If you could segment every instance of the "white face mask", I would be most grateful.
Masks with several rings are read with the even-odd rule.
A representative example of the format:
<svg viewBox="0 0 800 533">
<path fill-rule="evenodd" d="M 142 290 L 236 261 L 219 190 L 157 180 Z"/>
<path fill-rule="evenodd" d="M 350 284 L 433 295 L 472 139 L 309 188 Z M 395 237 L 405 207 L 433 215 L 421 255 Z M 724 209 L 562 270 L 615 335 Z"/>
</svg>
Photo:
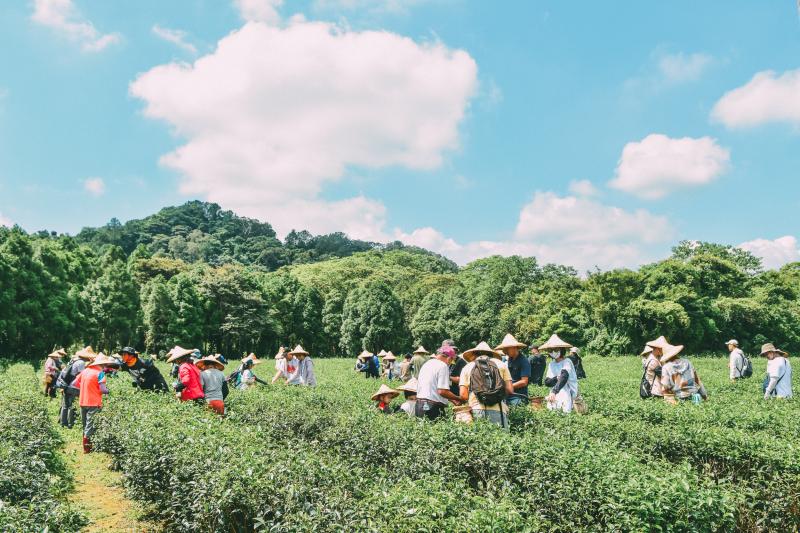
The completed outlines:
<svg viewBox="0 0 800 533">
<path fill-rule="evenodd" d="M 556 359 L 560 356 L 560 352 L 556 351 L 552 351 L 554 352 L 550 352 L 550 354 L 549 354 L 551 358 Z"/>
</svg>

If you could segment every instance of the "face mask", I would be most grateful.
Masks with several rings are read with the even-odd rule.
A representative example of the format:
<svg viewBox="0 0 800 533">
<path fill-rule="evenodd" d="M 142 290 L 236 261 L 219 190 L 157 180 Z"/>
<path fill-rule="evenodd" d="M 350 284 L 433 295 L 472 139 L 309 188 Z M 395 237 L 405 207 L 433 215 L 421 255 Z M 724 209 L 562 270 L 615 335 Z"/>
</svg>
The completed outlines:
<svg viewBox="0 0 800 533">
<path fill-rule="evenodd" d="M 554 352 L 550 352 L 550 354 L 549 354 L 551 358 L 556 359 L 560 356 L 560 352 L 556 351 L 552 351 Z"/>
</svg>

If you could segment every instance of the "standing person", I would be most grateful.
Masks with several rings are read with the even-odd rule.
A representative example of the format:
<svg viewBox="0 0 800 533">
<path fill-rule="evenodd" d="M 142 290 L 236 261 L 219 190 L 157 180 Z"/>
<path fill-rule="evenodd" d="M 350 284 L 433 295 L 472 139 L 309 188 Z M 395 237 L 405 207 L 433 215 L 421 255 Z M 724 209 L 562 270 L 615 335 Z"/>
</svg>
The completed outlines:
<svg viewBox="0 0 800 533">
<path fill-rule="evenodd" d="M 762 346 L 760 355 L 767 358 L 767 375 L 765 380 L 764 395 L 764 399 L 778 398 L 785 399 L 792 398 L 792 369 L 787 357 L 787 353 L 778 349 L 771 343 L 767 343 Z"/>
<path fill-rule="evenodd" d="M 535 345 L 531 345 L 530 350 L 531 355 L 529 357 L 529 361 L 531 369 L 531 379 L 529 380 L 529 384 L 533 384 L 538 386 L 542 386 L 547 362 L 545 356 L 539 352 L 539 346 Z"/>
<path fill-rule="evenodd" d="M 492 350 L 486 342 L 481 342 L 476 347 L 464 352 L 462 356 L 467 363 L 460 376 L 460 399 L 468 403 L 471 409 L 473 419 L 485 419 L 505 429 L 509 429 L 508 408 L 505 399 L 511 396 L 514 392 L 511 375 L 507 366 L 499 359 L 500 355 L 496 350 Z"/>
<path fill-rule="evenodd" d="M 436 356 L 423 364 L 419 374 L 417 388 L 417 398 L 415 408 L 415 416 L 432 420 L 437 420 L 444 415 L 448 400 L 455 405 L 461 405 L 461 399 L 450 391 L 449 365 L 456 358 L 456 351 L 452 346 L 444 345 L 437 350 Z"/>
<path fill-rule="evenodd" d="M 506 335 L 501 344 L 496 347 L 496 350 L 502 350 L 508 357 L 508 361 L 507 365 L 511 376 L 513 392 L 506 401 L 510 407 L 521 405 L 527 405 L 529 402 L 529 393 L 528 388 L 531 375 L 531 366 L 529 360 L 525 357 L 521 355 L 521 349 L 526 348 L 525 344 L 517 341 L 510 333 Z"/>
<path fill-rule="evenodd" d="M 75 401 L 79 395 L 79 391 L 71 386 L 77 377 L 85 370 L 87 361 L 91 361 L 97 356 L 90 345 L 75 353 L 70 362 L 60 373 L 56 384 L 62 389 L 62 400 L 60 412 L 59 422 L 63 427 L 72 428 L 76 417 L 76 410 L 73 406 Z"/>
<path fill-rule="evenodd" d="M 412 377 L 419 379 L 419 374 L 423 365 L 427 362 L 429 353 L 423 346 L 419 346 L 413 353 L 414 355 L 411 361 L 411 373 Z"/>
<path fill-rule="evenodd" d="M 729 354 L 729 377 L 732 383 L 733 382 L 744 377 L 743 372 L 746 365 L 745 356 L 743 352 L 739 347 L 739 342 L 735 339 L 731 339 L 726 344 Z"/>
<path fill-rule="evenodd" d="M 400 375 L 400 379 L 405 382 L 409 381 L 413 378 L 412 373 L 412 369 L 411 362 L 412 358 L 411 354 L 404 355 L 404 360 L 400 363 L 400 367 L 399 371 Z"/>
<path fill-rule="evenodd" d="M 207 356 L 198 360 L 195 364 L 200 371 L 200 380 L 203 391 L 205 401 L 210 409 L 222 416 L 225 416 L 225 409 L 224 400 L 228 392 L 228 388 L 224 373 L 223 374 L 224 366 L 217 358 L 211 356 Z"/>
<path fill-rule="evenodd" d="M 398 378 L 395 371 L 395 366 L 396 358 L 390 350 L 384 358 L 384 371 L 386 376 L 389 381 L 393 380 Z"/>
<path fill-rule="evenodd" d="M 544 384 L 552 389 L 546 398 L 548 410 L 559 410 L 565 413 L 570 413 L 573 409 L 578 393 L 578 386 L 577 375 L 572 361 L 565 357 L 566 351 L 573 346 L 561 339 L 554 333 L 547 342 L 539 347 L 542 351 L 548 352 L 551 359 L 548 365 Z"/>
<path fill-rule="evenodd" d="M 81 410 L 81 417 L 83 433 L 83 453 L 90 453 L 92 449 L 91 439 L 95 431 L 94 417 L 102 409 L 102 397 L 109 393 L 106 383 L 106 368 L 114 368 L 120 364 L 117 360 L 100 352 L 93 360 L 88 362 L 85 368 L 70 386 L 79 391 L 79 403 Z"/>
<path fill-rule="evenodd" d="M 572 362 L 578 379 L 586 379 L 586 374 L 582 365 L 582 359 L 580 356 L 580 350 L 576 347 L 571 347 L 569 353 L 568 357 Z"/>
<path fill-rule="evenodd" d="M 203 403 L 204 395 L 200 377 L 200 371 L 197 366 L 193 363 L 191 358 L 195 350 L 193 349 L 183 349 L 178 347 L 178 350 L 174 350 L 167 362 L 172 363 L 178 366 L 178 379 L 173 386 L 177 398 L 181 401 L 193 401 L 199 404 Z"/>
<path fill-rule="evenodd" d="M 290 353 L 297 359 L 297 365 L 295 373 L 291 375 L 287 381 L 288 384 L 293 385 L 316 386 L 316 380 L 313 363 L 308 352 L 304 350 L 301 345 L 297 345 Z"/>
<path fill-rule="evenodd" d="M 450 390 L 454 395 L 459 396 L 460 394 L 460 384 L 459 386 L 461 372 L 467 363 L 462 357 L 457 355 L 450 367 Z M 451 346 L 458 354 L 458 348 L 455 344 L 454 340 L 450 339 L 447 339 L 442 342 L 443 347 L 444 345 Z"/>
<path fill-rule="evenodd" d="M 661 381 L 663 397 L 666 402 L 674 405 L 682 401 L 690 400 L 695 403 L 708 399 L 706 391 L 696 371 L 690 361 L 684 357 L 678 357 L 684 347 L 683 345 L 667 345 L 662 348 L 662 354 L 660 358 L 662 369 Z"/>
<path fill-rule="evenodd" d="M 165 380 L 152 360 L 146 360 L 141 358 L 139 353 L 133 347 L 125 347 L 119 354 L 122 361 L 121 369 L 129 373 L 133 379 L 133 386 L 143 390 L 159 392 L 168 392 L 169 388 Z"/>
<path fill-rule="evenodd" d="M 62 368 L 61 360 L 68 355 L 63 348 L 61 348 L 49 354 L 46 359 L 44 365 L 44 373 L 43 377 L 44 389 L 44 395 L 52 399 L 56 397 L 56 385 L 58 376 Z"/>
<path fill-rule="evenodd" d="M 264 385 L 269 385 L 266 381 L 259 379 L 254 373 L 254 366 L 262 362 L 256 358 L 251 358 L 249 356 L 242 360 L 241 366 L 242 370 L 240 372 L 237 387 L 242 390 L 246 390 L 252 387 L 257 383 Z"/>
<path fill-rule="evenodd" d="M 381 364 L 380 359 L 377 355 L 371 354 L 367 361 L 368 365 L 367 373 L 369 377 L 376 379 L 380 379 L 381 369 Z"/>
<path fill-rule="evenodd" d="M 417 381 L 415 378 L 411 378 L 408 382 L 397 388 L 398 391 L 403 391 L 404 397 L 404 402 L 399 407 L 400 410 L 406 413 L 409 417 L 413 417 L 415 414 L 415 410 L 417 394 Z"/>
</svg>

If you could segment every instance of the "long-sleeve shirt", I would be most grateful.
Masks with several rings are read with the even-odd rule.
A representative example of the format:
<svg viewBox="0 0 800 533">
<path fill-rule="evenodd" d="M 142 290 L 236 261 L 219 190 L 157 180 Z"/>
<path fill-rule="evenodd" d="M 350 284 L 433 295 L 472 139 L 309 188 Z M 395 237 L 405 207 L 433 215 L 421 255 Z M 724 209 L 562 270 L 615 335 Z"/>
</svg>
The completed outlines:
<svg viewBox="0 0 800 533">
<path fill-rule="evenodd" d="M 311 386 L 316 386 L 316 379 L 314 371 L 313 362 L 310 357 L 307 356 L 303 359 L 298 361 L 295 373 L 292 374 L 287 381 L 288 384 L 293 384 Z"/>
<path fill-rule="evenodd" d="M 656 371 L 661 367 L 661 362 L 653 355 L 651 353 L 645 362 L 645 375 L 646 379 L 651 385 L 651 395 L 658 397 L 663 397 L 663 389 L 661 380 Z"/>
<path fill-rule="evenodd" d="M 200 377 L 205 399 L 210 402 L 211 401 L 216 400 L 223 401 L 223 385 L 225 381 L 225 377 L 223 372 L 216 368 L 208 368 L 202 372 Z"/>
<path fill-rule="evenodd" d="M 200 371 L 194 363 L 187 362 L 180 365 L 178 373 L 179 380 L 183 387 L 180 391 L 181 401 L 200 399 L 204 397 L 203 389 L 200 378 Z"/>
<path fill-rule="evenodd" d="M 742 350 L 736 347 L 734 350 L 730 352 L 729 361 L 729 376 L 731 380 L 740 378 L 742 377 L 741 373 L 745 366 L 744 359 L 744 354 Z"/>
<path fill-rule="evenodd" d="M 49 357 L 45 359 L 44 368 L 44 373 L 55 377 L 59 373 L 59 369 L 58 364 L 53 358 Z"/>
<path fill-rule="evenodd" d="M 80 407 L 102 407 L 102 395 L 108 393 L 106 382 L 105 374 L 101 368 L 94 366 L 89 366 L 76 377 L 71 386 L 80 390 L 79 399 L 79 403 Z"/>
<path fill-rule="evenodd" d="M 578 394 L 578 384 L 576 371 L 571 360 L 567 358 L 565 358 L 560 361 L 552 361 L 548 364 L 547 371 L 545 378 L 549 381 L 555 378 L 556 381 L 563 369 L 568 375 L 568 379 L 565 387 L 564 388 L 569 390 L 570 394 L 574 399 Z M 555 390 L 557 385 L 547 385 L 552 387 L 551 390 L 552 393 L 557 393 L 561 390 Z"/>
<path fill-rule="evenodd" d="M 662 375 L 661 380 L 663 396 L 665 400 L 688 399 L 695 393 L 699 393 L 703 399 L 707 399 L 707 394 L 692 364 L 686 359 L 681 358 L 668 362 L 662 366 Z"/>
<path fill-rule="evenodd" d="M 792 398 L 792 372 L 791 365 L 787 359 L 783 357 L 776 357 L 767 363 L 767 374 L 770 381 L 768 388 L 769 395 L 774 397 L 783 398 Z M 769 388 L 771 385 L 772 389 Z"/>
</svg>

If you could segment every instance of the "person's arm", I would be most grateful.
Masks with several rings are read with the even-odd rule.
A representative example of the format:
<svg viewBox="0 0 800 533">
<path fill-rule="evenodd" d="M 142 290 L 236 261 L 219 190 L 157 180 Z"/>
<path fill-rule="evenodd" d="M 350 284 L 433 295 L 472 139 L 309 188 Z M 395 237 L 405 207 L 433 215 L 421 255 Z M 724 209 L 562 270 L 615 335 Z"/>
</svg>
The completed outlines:
<svg viewBox="0 0 800 533">
<path fill-rule="evenodd" d="M 181 365 L 178 370 L 178 375 L 179 381 L 175 385 L 175 391 L 180 393 L 187 387 L 190 382 L 190 378 L 189 369 L 185 365 Z"/>
<path fill-rule="evenodd" d="M 677 400 L 675 398 L 674 389 L 674 385 L 671 378 L 669 372 L 664 372 L 662 366 L 662 374 L 661 378 L 662 390 L 663 397 L 666 402 L 672 404 L 677 404 Z"/>
<path fill-rule="evenodd" d="M 449 400 L 456 405 L 461 405 L 461 398 L 457 395 L 452 393 L 449 388 L 450 382 L 450 373 L 449 366 L 441 370 L 437 376 L 437 385 L 438 393 L 443 397 Z"/>
<path fill-rule="evenodd" d="M 647 362 L 646 371 L 646 379 L 652 386 L 655 382 L 656 378 L 656 372 L 657 364 L 655 360 L 651 360 Z"/>
<path fill-rule="evenodd" d="M 98 376 L 98 380 L 100 391 L 101 389 L 101 394 L 105 395 L 109 395 L 109 390 L 108 390 L 104 372 L 101 372 Z"/>
<path fill-rule="evenodd" d="M 738 355 L 734 352 L 732 352 L 729 358 L 729 377 L 731 381 L 734 381 L 736 377 L 736 360 L 738 359 Z"/>
<path fill-rule="evenodd" d="M 443 397 L 449 400 L 455 405 L 459 405 L 462 403 L 462 399 L 458 396 L 452 393 L 447 387 L 443 389 L 438 389 L 438 393 Z"/>
<path fill-rule="evenodd" d="M 523 376 L 517 381 L 512 383 L 512 390 L 521 389 L 529 385 L 529 377 L 527 376 Z"/>
<path fill-rule="evenodd" d="M 707 400 L 708 398 L 707 392 L 696 371 L 695 369 L 694 374 L 694 379 L 697 386 L 698 392 L 703 399 L 703 400 Z"/>
<path fill-rule="evenodd" d="M 269 385 L 269 383 L 259 378 L 253 374 L 253 377 L 255 381 L 256 382 L 263 385 Z"/>
<path fill-rule="evenodd" d="M 469 390 L 468 386 L 462 385 L 459 388 L 459 397 L 463 402 L 467 402 L 469 397 Z"/>
<path fill-rule="evenodd" d="M 562 369 L 558 376 L 554 385 L 552 391 L 553 394 L 558 394 L 563 388 L 567 383 L 569 379 L 569 373 L 566 369 Z"/>
<path fill-rule="evenodd" d="M 514 393 L 514 385 L 512 381 L 508 379 L 505 383 L 506 387 L 505 386 L 507 396 L 512 396 Z"/>
<path fill-rule="evenodd" d="M 768 370 L 769 382 L 766 389 L 764 396 L 765 399 L 769 399 L 777 385 L 778 381 L 780 377 L 777 372 L 773 375 L 769 369 L 769 363 L 768 365 Z"/>
</svg>

